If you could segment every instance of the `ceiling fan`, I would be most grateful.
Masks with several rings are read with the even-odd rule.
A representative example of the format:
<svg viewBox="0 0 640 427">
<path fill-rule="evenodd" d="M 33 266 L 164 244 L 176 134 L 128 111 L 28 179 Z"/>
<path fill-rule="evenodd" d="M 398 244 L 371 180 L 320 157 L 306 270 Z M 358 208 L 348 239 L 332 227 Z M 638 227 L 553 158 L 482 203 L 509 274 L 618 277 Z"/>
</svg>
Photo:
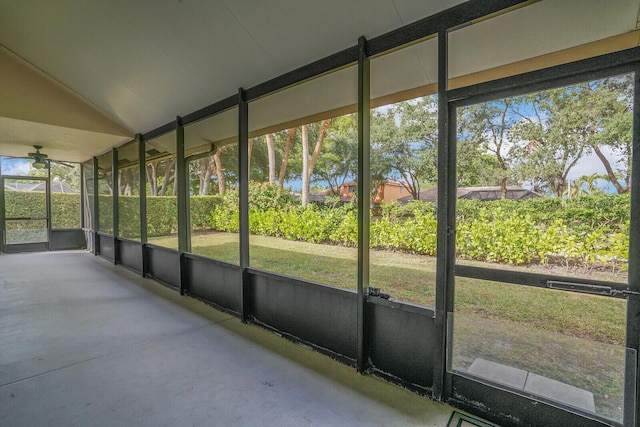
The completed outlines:
<svg viewBox="0 0 640 427">
<path fill-rule="evenodd" d="M 32 146 L 36 149 L 36 153 L 28 153 L 28 156 L 34 160 L 32 166 L 36 169 L 42 169 L 46 167 L 50 161 L 47 154 L 41 153 L 40 151 L 43 147 L 39 145 Z M 70 164 L 63 162 L 59 161 L 55 161 L 56 165 L 57 163 L 66 167 L 73 168 L 74 166 Z"/>
<path fill-rule="evenodd" d="M 32 146 L 36 149 L 36 153 L 28 153 L 28 156 L 34 160 L 32 164 L 32 166 L 36 169 L 42 169 L 46 167 L 47 165 L 46 161 L 48 156 L 45 154 L 40 152 L 40 151 L 43 147 L 39 145 Z"/>
</svg>

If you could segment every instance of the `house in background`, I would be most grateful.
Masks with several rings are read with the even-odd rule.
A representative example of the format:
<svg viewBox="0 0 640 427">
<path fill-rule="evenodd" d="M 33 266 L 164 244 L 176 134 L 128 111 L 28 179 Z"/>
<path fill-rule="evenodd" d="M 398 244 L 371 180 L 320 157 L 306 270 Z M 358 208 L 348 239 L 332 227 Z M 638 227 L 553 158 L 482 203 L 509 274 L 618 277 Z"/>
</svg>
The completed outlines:
<svg viewBox="0 0 640 427">
<path fill-rule="evenodd" d="M 12 191 L 31 192 L 46 192 L 46 183 L 43 181 L 38 183 L 27 183 L 5 182 L 4 186 L 6 190 Z M 61 182 L 55 181 L 51 181 L 51 193 L 70 193 L 75 194 L 79 192 L 79 191 L 74 190 L 67 185 Z"/>
<path fill-rule="evenodd" d="M 403 184 L 399 181 L 392 179 L 387 178 L 382 182 L 378 184 L 375 195 L 373 199 L 373 204 L 387 203 L 397 201 L 401 198 L 411 196 L 409 192 Z"/>
<path fill-rule="evenodd" d="M 339 188 L 339 194 L 341 202 L 347 202 L 355 200 L 355 196 L 357 193 L 357 181 L 349 181 L 342 184 Z"/>
<path fill-rule="evenodd" d="M 376 204 L 393 202 L 410 194 L 403 184 L 399 181 L 393 179 L 387 178 L 377 186 L 375 194 L 373 198 L 373 203 Z M 339 193 L 341 201 L 345 202 L 354 200 L 357 192 L 357 181 L 351 181 L 343 183 L 339 188 Z"/>
<path fill-rule="evenodd" d="M 486 187 L 459 187 L 457 190 L 457 199 L 471 199 L 487 201 L 501 199 L 501 186 L 488 186 Z M 519 186 L 508 186 L 507 189 L 506 199 L 515 200 L 521 200 L 542 197 L 538 193 L 525 189 Z M 437 187 L 419 192 L 419 201 L 437 202 L 438 194 Z M 409 195 L 396 200 L 401 204 L 406 204 L 413 200 L 413 196 Z"/>
</svg>

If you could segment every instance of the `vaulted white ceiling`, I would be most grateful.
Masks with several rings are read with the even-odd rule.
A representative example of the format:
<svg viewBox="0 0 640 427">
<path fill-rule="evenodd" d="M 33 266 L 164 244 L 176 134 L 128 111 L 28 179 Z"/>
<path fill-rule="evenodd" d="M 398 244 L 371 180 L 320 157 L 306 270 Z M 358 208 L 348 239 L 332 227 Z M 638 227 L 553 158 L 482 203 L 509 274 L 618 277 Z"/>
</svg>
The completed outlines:
<svg viewBox="0 0 640 427">
<path fill-rule="evenodd" d="M 248 88 L 356 44 L 359 36 L 375 37 L 463 2 L 459 0 L 269 0 L 136 0 L 82 1 L 0 0 L 0 93 L 0 154 L 24 156 L 33 144 L 41 144 L 52 158 L 73 161 L 85 160 L 130 139 L 135 132 L 145 132 L 237 92 L 240 87 Z M 467 27 L 451 34 L 450 77 L 456 77 L 603 40 L 604 52 L 638 45 L 637 22 L 639 0 L 544 0 L 501 16 Z M 425 42 L 402 54 L 389 55 L 387 66 L 382 58 L 372 64 L 372 77 L 380 96 L 436 82 L 435 43 Z M 264 116 L 265 124 L 292 119 L 296 112 L 282 111 L 282 117 Z M 262 103 L 265 114 L 276 114 L 265 99 Z M 313 107 L 328 110 L 340 106 L 327 104 Z M 627 34 L 623 42 L 615 38 Z M 420 71 L 407 74 L 408 68 Z M 255 129 L 264 125 L 256 122 Z M 310 115 L 319 111 L 305 111 Z"/>
</svg>

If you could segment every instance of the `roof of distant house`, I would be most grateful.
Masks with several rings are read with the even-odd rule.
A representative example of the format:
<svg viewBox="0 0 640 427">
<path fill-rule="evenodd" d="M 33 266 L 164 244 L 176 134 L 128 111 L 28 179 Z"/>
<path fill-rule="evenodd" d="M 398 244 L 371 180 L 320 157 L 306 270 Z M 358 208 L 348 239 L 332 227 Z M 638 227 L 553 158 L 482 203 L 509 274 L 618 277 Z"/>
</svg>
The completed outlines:
<svg viewBox="0 0 640 427">
<path fill-rule="evenodd" d="M 386 178 L 383 182 L 383 184 L 387 186 L 391 186 L 404 187 L 404 184 L 401 182 L 397 180 L 389 178 Z"/>
<path fill-rule="evenodd" d="M 37 183 L 29 183 L 9 182 L 5 182 L 4 186 L 6 190 L 14 191 L 29 192 L 44 192 L 46 188 L 45 180 Z M 79 192 L 72 189 L 72 188 L 65 184 L 61 182 L 55 181 L 51 181 L 51 192 L 56 193 L 77 193 Z"/>
<path fill-rule="evenodd" d="M 501 199 L 501 186 L 487 186 L 485 187 L 459 187 L 457 190 L 457 199 L 463 199 L 490 200 L 496 200 Z M 506 199 L 519 200 L 541 197 L 538 193 L 525 189 L 520 186 L 508 186 L 507 189 Z M 437 202 L 438 192 L 437 188 L 432 188 L 419 193 L 419 200 L 424 201 Z M 413 196 L 408 196 L 398 199 L 398 203 L 407 203 L 413 200 Z"/>
</svg>

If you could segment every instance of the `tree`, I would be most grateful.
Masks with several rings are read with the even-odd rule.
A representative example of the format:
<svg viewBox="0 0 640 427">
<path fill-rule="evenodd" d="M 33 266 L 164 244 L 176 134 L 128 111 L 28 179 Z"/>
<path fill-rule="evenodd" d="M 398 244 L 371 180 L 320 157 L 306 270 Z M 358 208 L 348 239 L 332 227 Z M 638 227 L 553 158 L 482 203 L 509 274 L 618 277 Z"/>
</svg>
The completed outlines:
<svg viewBox="0 0 640 427">
<path fill-rule="evenodd" d="M 301 127 L 302 143 L 302 195 L 301 199 L 303 207 L 307 205 L 309 201 L 309 189 L 312 175 L 323 145 L 331 120 L 332 119 L 326 119 L 320 124 L 304 125 Z M 315 147 L 309 159 L 309 135 L 310 128 L 318 131 Z"/>
<path fill-rule="evenodd" d="M 118 178 L 119 194 L 126 196 L 131 196 L 135 194 L 139 194 L 139 177 L 138 170 L 136 166 L 131 166 L 127 167 L 121 168 L 118 171 Z"/>
<path fill-rule="evenodd" d="M 626 192 L 630 181 L 629 164 L 631 157 L 631 103 L 629 94 L 625 92 L 625 77 L 606 80 L 598 80 L 536 93 L 523 97 L 525 110 L 530 110 L 531 114 L 520 113 L 521 120 L 512 129 L 513 139 L 520 141 L 513 150 L 519 157 L 518 169 L 521 178 L 532 180 L 542 188 L 546 188 L 557 197 L 562 197 L 568 184 L 567 179 L 569 172 L 584 155 L 594 152 L 604 165 L 608 178 L 620 193 Z M 603 150 L 606 145 L 619 155 L 619 171 L 615 171 Z M 623 175 L 627 187 L 620 184 L 618 175 Z"/>
<path fill-rule="evenodd" d="M 591 140 L 591 147 L 604 166 L 606 173 L 606 177 L 616 189 L 619 195 L 626 192 L 630 189 L 631 175 L 632 145 L 633 83 L 632 75 L 628 74 L 623 76 L 614 77 L 601 81 L 592 82 L 589 86 L 591 98 L 590 106 L 594 114 L 594 121 L 598 131 Z M 604 153 L 603 147 L 608 147 L 617 159 L 613 166 Z M 621 178 L 625 185 L 620 183 Z"/>
<path fill-rule="evenodd" d="M 302 141 L 302 168 L 303 172 L 302 177 L 302 185 L 301 200 L 302 206 L 306 206 L 309 201 L 309 176 L 308 172 L 309 166 L 309 158 L 308 129 L 308 125 L 302 125 L 301 129 Z"/>
<path fill-rule="evenodd" d="M 286 131 L 287 137 L 285 146 L 282 158 L 280 170 L 278 178 L 278 186 L 282 189 L 284 184 L 287 168 L 290 153 L 293 142 L 295 136 L 296 130 L 295 128 L 291 128 Z"/>
<path fill-rule="evenodd" d="M 462 140 L 468 140 L 472 145 L 473 156 L 464 158 L 460 155 L 462 151 L 460 148 L 472 148 L 467 145 L 459 144 L 459 176 L 473 168 L 478 159 L 484 160 L 485 165 L 492 167 L 496 171 L 495 166 L 497 166 L 498 178 L 502 199 L 506 198 L 507 186 L 511 173 L 509 143 L 510 130 L 520 117 L 516 114 L 518 105 L 517 98 L 506 98 L 501 100 L 476 104 L 463 108 L 459 117 L 459 131 L 462 136 Z M 489 154 L 494 158 L 495 162 L 490 161 L 485 155 Z M 466 162 L 460 162 L 462 158 Z"/>
<path fill-rule="evenodd" d="M 265 134 L 267 148 L 268 158 L 268 169 L 269 173 L 268 174 L 269 178 L 268 181 L 270 184 L 274 184 L 276 180 L 276 168 L 275 147 L 274 143 L 273 134 L 269 133 Z"/>
<path fill-rule="evenodd" d="M 601 194 L 604 192 L 597 187 L 597 181 L 603 179 L 607 180 L 609 176 L 596 173 L 593 174 L 581 176 L 573 181 L 571 189 L 569 193 L 569 197 L 575 197 L 583 195 L 592 195 Z"/>
<path fill-rule="evenodd" d="M 314 172 L 317 181 L 326 182 L 332 195 L 337 195 L 340 187 L 346 180 L 351 179 L 357 175 L 358 157 L 358 137 L 356 115 L 350 114 L 333 119 L 324 142 L 323 151 L 323 155 L 318 157 Z"/>
<path fill-rule="evenodd" d="M 29 176 L 40 177 L 47 177 L 48 174 L 52 182 L 60 182 L 77 192 L 80 192 L 80 164 L 50 161 L 49 163 L 49 168 L 37 169 L 33 168 L 29 170 Z"/>
<path fill-rule="evenodd" d="M 379 172 L 387 171 L 400 181 L 415 200 L 419 199 L 420 188 L 423 183 L 432 183 L 436 181 L 437 175 L 437 100 L 435 96 L 431 96 L 398 103 L 386 109 L 375 109 L 371 124 L 371 143 L 372 151 L 371 162 L 375 166 L 374 171 Z"/>
<path fill-rule="evenodd" d="M 571 170 L 589 149 L 589 139 L 593 131 L 584 103 L 585 85 L 581 85 L 543 91 L 528 95 L 522 98 L 526 110 L 532 113 L 527 115 L 520 113 L 520 119 L 510 130 L 511 139 L 518 142 L 512 147 L 511 154 L 518 158 L 517 171 L 521 180 L 533 182 L 534 188 L 546 189 L 557 197 L 562 197 L 566 189 L 568 175 Z"/>
<path fill-rule="evenodd" d="M 171 157 L 158 160 L 150 161 L 146 164 L 146 169 L 147 181 L 149 188 L 148 195 L 153 196 L 165 196 L 170 189 L 172 195 L 175 187 L 175 156 Z"/>
</svg>

